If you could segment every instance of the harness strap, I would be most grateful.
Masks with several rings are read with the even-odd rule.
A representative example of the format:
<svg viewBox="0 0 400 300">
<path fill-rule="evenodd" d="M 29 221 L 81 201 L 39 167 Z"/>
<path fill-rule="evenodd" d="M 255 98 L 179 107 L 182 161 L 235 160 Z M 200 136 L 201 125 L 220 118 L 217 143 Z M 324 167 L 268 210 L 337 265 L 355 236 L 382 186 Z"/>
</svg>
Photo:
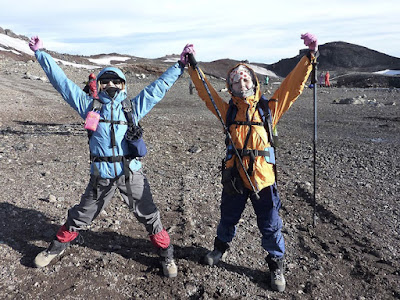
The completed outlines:
<svg viewBox="0 0 400 300">
<path fill-rule="evenodd" d="M 134 202 L 132 188 L 130 184 L 130 178 L 131 174 L 129 166 L 130 159 L 128 159 L 124 157 L 123 160 L 124 167 L 125 183 L 127 191 L 127 195 L 129 203 L 129 207 L 130 211 L 133 211 L 134 209 Z"/>
<path fill-rule="evenodd" d="M 252 153 L 255 156 L 267 156 L 269 155 L 269 151 L 260 150 L 244 149 L 237 149 L 240 155 L 243 156 L 248 156 Z"/>
<path fill-rule="evenodd" d="M 265 125 L 261 122 L 257 122 L 241 121 L 233 121 L 229 124 L 232 125 L 232 124 L 243 125 L 247 125 L 251 126 L 252 125 L 259 126 L 263 126 Z"/>
<path fill-rule="evenodd" d="M 122 156 L 108 156 L 102 157 L 91 154 L 90 157 L 91 162 L 107 162 L 111 163 L 118 162 L 122 162 L 125 160 L 123 159 L 130 160 L 135 158 L 135 157 L 130 155 Z"/>
<path fill-rule="evenodd" d="M 124 171 L 125 179 L 125 183 L 127 190 L 127 195 L 129 203 L 129 209 L 132 211 L 134 208 L 134 202 L 132 188 L 130 184 L 130 178 L 131 174 L 129 166 L 130 161 L 136 157 L 130 156 L 119 156 L 113 157 L 114 156 L 105 157 L 94 156 L 91 153 L 90 158 L 92 162 L 108 162 L 112 163 L 117 162 L 123 162 Z M 94 175 L 96 179 L 93 188 L 93 199 L 96 200 L 98 199 L 99 191 L 99 187 L 98 182 L 100 178 L 100 174 L 98 169 L 96 165 L 94 165 Z"/>
<path fill-rule="evenodd" d="M 264 156 L 267 162 L 273 164 L 275 164 L 275 152 L 273 147 L 269 147 L 265 149 L 267 150 L 247 149 L 237 149 L 241 157 L 246 156 L 253 156 L 255 157 L 260 156 Z M 228 149 L 228 153 L 231 154 L 235 154 L 234 150 L 232 149 Z"/>
<path fill-rule="evenodd" d="M 100 119 L 99 122 L 108 123 L 122 125 L 128 125 L 128 122 L 124 121 L 122 121 L 108 120 Z"/>
</svg>

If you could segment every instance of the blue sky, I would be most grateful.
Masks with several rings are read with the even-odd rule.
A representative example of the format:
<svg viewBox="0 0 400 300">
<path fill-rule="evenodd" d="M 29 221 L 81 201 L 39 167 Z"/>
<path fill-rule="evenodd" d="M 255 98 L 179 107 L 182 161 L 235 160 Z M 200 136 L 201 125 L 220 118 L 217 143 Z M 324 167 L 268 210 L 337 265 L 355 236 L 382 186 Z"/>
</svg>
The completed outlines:
<svg viewBox="0 0 400 300">
<path fill-rule="evenodd" d="M 63 53 L 86 55 L 114 52 L 148 58 L 155 58 L 170 54 L 179 54 L 187 43 L 193 43 L 197 53 L 197 61 L 210 61 L 223 58 L 228 58 L 253 62 L 274 63 L 281 59 L 295 56 L 304 45 L 300 37 L 301 33 L 310 32 L 317 36 L 320 44 L 336 41 L 343 41 L 356 44 L 400 58 L 400 0 L 372 1 L 368 0 L 308 1 L 273 1 L 264 0 L 242 1 L 211 0 L 193 1 L 184 0 L 152 1 L 135 0 L 91 1 L 76 1 L 20 0 L 2 4 L 0 12 L 0 27 L 10 29 L 17 34 L 28 36 L 39 35 L 48 49 Z"/>
</svg>

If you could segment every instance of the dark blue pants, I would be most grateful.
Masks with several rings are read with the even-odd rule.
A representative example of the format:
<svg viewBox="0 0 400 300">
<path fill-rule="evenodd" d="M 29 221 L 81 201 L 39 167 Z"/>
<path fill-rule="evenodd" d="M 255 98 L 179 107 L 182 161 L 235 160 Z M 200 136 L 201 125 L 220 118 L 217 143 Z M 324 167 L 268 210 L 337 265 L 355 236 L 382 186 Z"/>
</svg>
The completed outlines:
<svg viewBox="0 0 400 300">
<path fill-rule="evenodd" d="M 285 245 L 283 236 L 281 232 L 282 225 L 282 221 L 279 215 L 279 211 L 281 204 L 277 190 L 276 184 L 275 184 L 265 188 L 259 192 L 260 199 L 258 201 L 250 190 L 246 189 L 244 193 L 245 194 L 232 196 L 222 191 L 221 208 L 221 218 L 217 230 L 217 237 L 223 242 L 230 243 L 236 234 L 236 228 L 242 213 L 244 209 L 248 198 L 250 197 L 257 219 L 257 224 L 262 236 L 261 245 L 272 257 L 282 258 L 285 252 Z"/>
</svg>

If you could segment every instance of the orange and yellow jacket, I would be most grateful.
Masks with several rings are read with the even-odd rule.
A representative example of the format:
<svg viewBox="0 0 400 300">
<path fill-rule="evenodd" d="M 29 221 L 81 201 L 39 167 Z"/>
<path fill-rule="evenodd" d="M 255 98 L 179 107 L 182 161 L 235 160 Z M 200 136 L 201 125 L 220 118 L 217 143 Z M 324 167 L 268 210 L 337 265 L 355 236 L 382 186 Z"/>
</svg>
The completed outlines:
<svg viewBox="0 0 400 300">
<path fill-rule="evenodd" d="M 274 128 L 281 117 L 290 107 L 303 91 L 306 82 L 312 69 L 312 63 L 316 59 L 312 53 L 311 55 L 305 55 L 283 81 L 280 86 L 275 92 L 269 102 L 269 107 L 271 111 L 272 123 Z M 255 94 L 245 99 L 232 96 L 232 101 L 237 107 L 237 113 L 234 121 L 250 122 L 263 122 L 256 104 L 261 97 L 260 86 L 257 77 L 254 72 L 249 66 L 245 65 L 253 74 L 256 79 L 256 90 Z M 263 190 L 262 189 L 275 183 L 275 176 L 273 164 L 267 162 L 264 156 L 256 156 L 253 167 L 253 173 L 249 174 L 252 182 L 257 191 Z M 259 150 L 264 150 L 271 146 L 269 141 L 267 132 L 263 126 L 255 126 L 251 125 L 251 133 L 247 144 L 246 149 Z M 199 95 L 211 112 L 218 117 L 210 98 L 197 70 L 190 66 L 189 73 Z M 232 125 L 229 129 L 234 144 L 237 149 L 243 149 L 246 137 L 249 131 L 249 125 Z M 220 112 L 224 122 L 226 124 L 227 111 L 229 106 L 218 94 L 205 77 L 203 72 L 198 68 L 206 82 L 216 105 Z M 242 168 L 238 167 L 240 175 L 246 188 L 252 189 Z M 236 158 L 236 166 L 240 166 L 238 159 L 235 155 L 226 162 L 226 168 L 232 167 Z M 249 169 L 250 156 L 244 156 L 242 160 L 246 170 Z M 229 74 L 237 65 L 228 72 Z"/>
</svg>

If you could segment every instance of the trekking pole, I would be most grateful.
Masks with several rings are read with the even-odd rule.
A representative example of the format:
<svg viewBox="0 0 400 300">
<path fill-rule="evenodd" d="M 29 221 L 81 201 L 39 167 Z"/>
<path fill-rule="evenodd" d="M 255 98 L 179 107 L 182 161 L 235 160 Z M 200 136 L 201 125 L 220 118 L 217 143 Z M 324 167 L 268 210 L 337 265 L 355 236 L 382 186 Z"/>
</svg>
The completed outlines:
<svg viewBox="0 0 400 300">
<path fill-rule="evenodd" d="M 220 112 L 212 96 L 207 83 L 198 66 L 197 67 L 197 62 L 194 57 L 193 54 L 188 54 L 188 57 L 190 65 L 194 68 L 195 68 L 200 77 L 207 92 L 213 105 L 215 110 L 222 125 L 225 133 L 227 136 L 233 148 L 236 155 L 249 183 L 256 198 L 258 201 L 260 198 L 259 193 L 254 186 L 246 169 L 240 156 L 238 151 L 233 142 L 229 130 L 224 122 Z"/>
<path fill-rule="evenodd" d="M 312 74 L 311 83 L 313 84 L 313 88 L 314 110 L 314 128 L 313 149 L 313 181 L 314 179 L 313 188 L 313 227 L 315 227 L 317 218 L 316 213 L 316 185 L 317 177 L 316 172 L 317 144 L 317 65 L 318 63 L 316 61 L 312 63 L 313 68 L 312 70 Z"/>
</svg>

